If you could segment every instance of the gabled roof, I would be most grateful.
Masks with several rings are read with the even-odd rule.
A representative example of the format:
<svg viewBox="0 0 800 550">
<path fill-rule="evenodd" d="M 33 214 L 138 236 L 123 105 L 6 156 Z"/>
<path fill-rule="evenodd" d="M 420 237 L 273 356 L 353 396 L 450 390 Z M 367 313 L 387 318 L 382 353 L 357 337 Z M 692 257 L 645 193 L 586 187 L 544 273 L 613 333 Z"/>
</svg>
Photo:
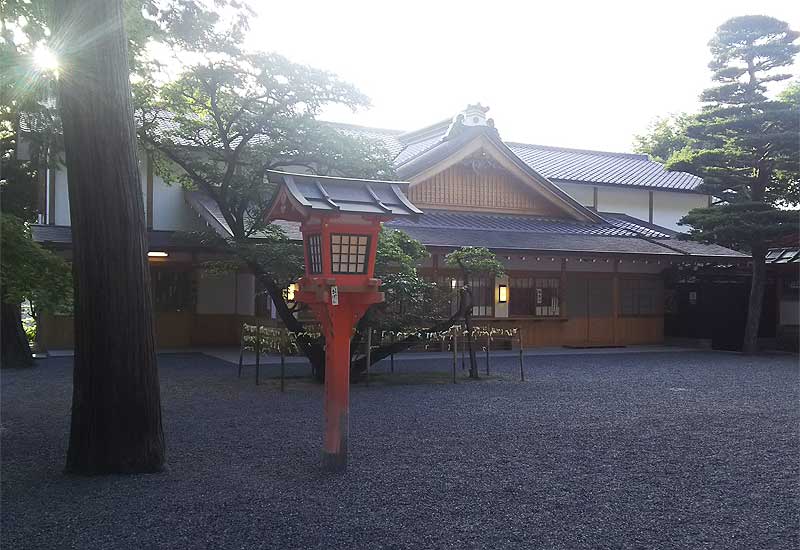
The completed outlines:
<svg viewBox="0 0 800 550">
<path fill-rule="evenodd" d="M 665 170 L 664 165 L 649 159 L 648 155 L 567 148 L 512 142 L 506 142 L 507 147 L 527 166 L 552 182 L 637 187 L 686 192 L 696 192 L 703 179 L 684 172 L 672 172 Z M 447 119 L 416 131 L 406 132 L 334 123 L 330 124 L 346 133 L 377 139 L 393 156 L 397 171 L 407 170 L 406 166 L 444 141 L 451 121 Z"/>
<path fill-rule="evenodd" d="M 488 126 L 461 126 L 457 132 L 451 134 L 397 169 L 398 176 L 404 179 L 409 179 L 413 185 L 441 171 L 472 154 L 479 152 L 488 155 L 517 177 L 527 186 L 573 217 L 585 221 L 600 221 L 598 215 L 581 204 L 519 159 L 500 139 L 495 129 Z"/>
</svg>

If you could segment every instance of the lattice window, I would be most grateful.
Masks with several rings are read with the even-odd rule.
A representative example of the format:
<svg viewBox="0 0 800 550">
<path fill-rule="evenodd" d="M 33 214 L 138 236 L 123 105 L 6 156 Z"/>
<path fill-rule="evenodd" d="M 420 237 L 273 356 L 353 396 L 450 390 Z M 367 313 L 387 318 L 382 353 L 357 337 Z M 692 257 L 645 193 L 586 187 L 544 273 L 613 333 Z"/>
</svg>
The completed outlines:
<svg viewBox="0 0 800 550">
<path fill-rule="evenodd" d="M 338 234 L 331 234 L 331 251 L 332 273 L 366 274 L 370 237 L 366 235 Z"/>
<path fill-rule="evenodd" d="M 654 279 L 622 279 L 620 282 L 620 306 L 621 314 L 625 316 L 642 316 L 659 314 L 660 310 L 659 303 L 661 294 L 660 291 L 660 282 Z"/>
<path fill-rule="evenodd" d="M 175 270 L 168 267 L 151 267 L 151 282 L 154 310 L 160 312 L 171 312 L 192 311 L 194 303 L 194 292 L 191 274 L 188 270 Z"/>
<path fill-rule="evenodd" d="M 473 304 L 472 312 L 473 316 L 493 316 L 494 294 L 494 278 L 478 277 L 471 279 L 469 283 L 472 294 Z"/>
<path fill-rule="evenodd" d="M 556 278 L 514 277 L 510 279 L 509 306 L 511 315 L 546 317 L 558 317 L 560 313 L 560 280 Z"/>
<path fill-rule="evenodd" d="M 307 255 L 310 263 L 309 268 L 309 273 L 318 274 L 322 272 L 321 240 L 320 235 L 310 235 L 307 239 Z"/>
<path fill-rule="evenodd" d="M 470 279 L 469 284 L 472 295 L 473 306 L 472 311 L 473 316 L 489 317 L 494 315 L 494 279 L 490 277 L 478 277 Z M 443 276 L 438 279 L 437 283 L 443 288 L 451 289 L 450 315 L 454 314 L 458 311 L 459 305 L 459 289 L 463 286 L 464 282 L 461 278 Z"/>
</svg>

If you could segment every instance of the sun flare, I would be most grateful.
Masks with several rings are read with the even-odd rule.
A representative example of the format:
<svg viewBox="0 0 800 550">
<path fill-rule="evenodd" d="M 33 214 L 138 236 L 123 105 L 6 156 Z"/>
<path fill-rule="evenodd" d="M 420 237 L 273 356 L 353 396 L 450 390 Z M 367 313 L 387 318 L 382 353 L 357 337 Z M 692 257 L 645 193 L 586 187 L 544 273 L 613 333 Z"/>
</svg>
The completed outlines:
<svg viewBox="0 0 800 550">
<path fill-rule="evenodd" d="M 59 62 L 57 56 L 51 49 L 41 43 L 33 53 L 33 58 L 35 66 L 40 70 L 44 72 L 57 72 L 59 68 Z"/>
</svg>

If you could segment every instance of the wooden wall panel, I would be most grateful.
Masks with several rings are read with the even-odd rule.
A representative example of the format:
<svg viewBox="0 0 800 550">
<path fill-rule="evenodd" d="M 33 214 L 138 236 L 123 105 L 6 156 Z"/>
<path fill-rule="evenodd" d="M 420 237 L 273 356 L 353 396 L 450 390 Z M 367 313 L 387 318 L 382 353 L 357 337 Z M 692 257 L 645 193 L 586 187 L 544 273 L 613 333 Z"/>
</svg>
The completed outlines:
<svg viewBox="0 0 800 550">
<path fill-rule="evenodd" d="M 623 345 L 633 345 L 662 344 L 664 341 L 664 320 L 662 316 L 655 316 L 651 317 L 621 317 L 617 320 L 620 333 L 620 340 Z"/>
<path fill-rule="evenodd" d="M 408 196 L 412 202 L 422 207 L 435 207 L 465 210 L 525 213 L 558 217 L 565 217 L 564 212 L 506 171 L 499 168 L 483 168 L 476 171 L 470 165 L 458 164 L 447 169 L 420 183 L 413 185 L 409 190 Z"/>
</svg>

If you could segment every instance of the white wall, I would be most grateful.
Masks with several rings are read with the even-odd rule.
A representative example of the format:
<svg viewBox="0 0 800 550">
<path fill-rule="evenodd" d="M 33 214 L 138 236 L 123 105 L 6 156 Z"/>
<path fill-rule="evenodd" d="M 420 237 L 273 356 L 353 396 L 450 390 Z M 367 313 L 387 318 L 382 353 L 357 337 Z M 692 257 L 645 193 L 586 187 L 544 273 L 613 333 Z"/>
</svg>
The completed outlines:
<svg viewBox="0 0 800 550">
<path fill-rule="evenodd" d="M 67 176 L 66 169 L 62 169 L 55 171 L 55 225 L 70 225 L 69 195 L 68 191 Z"/>
<path fill-rule="evenodd" d="M 641 189 L 627 189 L 616 187 L 598 187 L 598 212 L 624 213 L 642 220 L 648 221 L 649 217 L 649 191 Z"/>
<path fill-rule="evenodd" d="M 583 206 L 592 207 L 594 206 L 594 186 L 583 184 L 563 183 L 559 183 L 556 185 L 560 188 Z"/>
<path fill-rule="evenodd" d="M 231 314 L 235 313 L 237 302 L 236 279 L 236 274 L 232 273 L 215 274 L 205 271 L 198 272 L 197 287 L 197 314 Z"/>
<path fill-rule="evenodd" d="M 229 314 L 254 315 L 255 278 L 253 274 L 245 273 L 229 273 L 215 274 L 200 269 L 197 280 L 197 314 Z"/>
<path fill-rule="evenodd" d="M 708 195 L 703 195 L 688 193 L 657 191 L 653 191 L 653 223 L 676 231 L 687 232 L 689 227 L 676 225 L 678 221 L 691 210 L 695 208 L 703 208 L 708 206 Z"/>
<path fill-rule="evenodd" d="M 199 229 L 197 218 L 190 205 L 184 200 L 183 189 L 179 184 L 167 185 L 159 175 L 154 175 L 153 182 L 153 230 L 179 230 L 190 231 Z"/>
<path fill-rule="evenodd" d="M 245 273 L 238 273 L 238 280 L 237 296 L 236 309 L 236 313 L 243 315 L 254 315 L 255 305 L 255 278 L 253 274 Z"/>
<path fill-rule="evenodd" d="M 180 185 L 167 185 L 159 175 L 154 175 L 153 188 L 153 229 L 160 230 L 173 230 L 194 231 L 203 229 L 196 214 L 184 199 L 183 190 Z M 70 225 L 69 200 L 66 169 L 62 166 L 55 173 L 55 225 Z M 142 197 L 146 215 L 147 206 L 146 161 L 143 156 L 140 162 L 140 170 Z M 53 204 L 51 199 L 49 204 Z"/>
</svg>

